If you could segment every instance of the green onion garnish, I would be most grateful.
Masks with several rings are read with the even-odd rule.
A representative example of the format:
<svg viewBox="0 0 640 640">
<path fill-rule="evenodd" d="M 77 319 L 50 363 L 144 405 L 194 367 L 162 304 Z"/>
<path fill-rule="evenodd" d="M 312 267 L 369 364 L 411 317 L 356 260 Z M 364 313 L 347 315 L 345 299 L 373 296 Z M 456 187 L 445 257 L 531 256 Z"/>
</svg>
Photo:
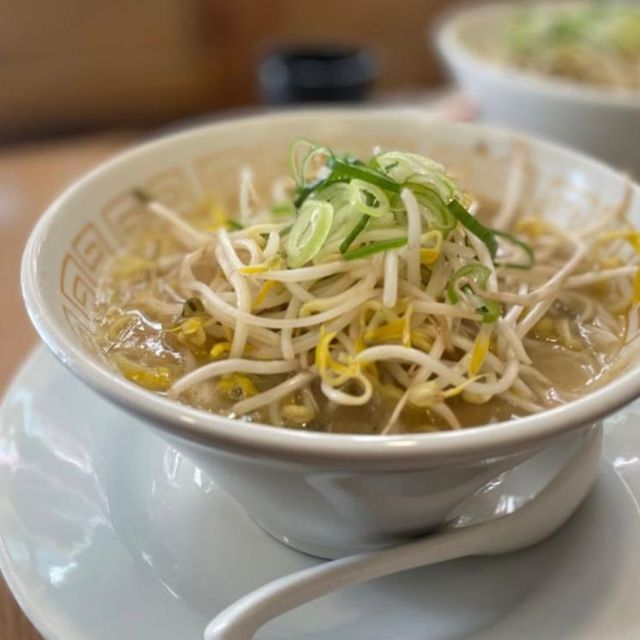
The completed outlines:
<svg viewBox="0 0 640 640">
<path fill-rule="evenodd" d="M 491 300 L 481 299 L 476 309 L 476 311 L 482 315 L 482 322 L 488 324 L 495 322 L 500 316 L 501 310 L 500 305 L 497 301 Z"/>
<path fill-rule="evenodd" d="M 291 174 L 297 184 L 294 201 L 295 208 L 299 208 L 308 197 L 318 188 L 328 182 L 327 178 L 315 180 L 311 182 L 307 182 L 306 175 L 309 163 L 314 156 L 320 154 L 324 154 L 328 157 L 326 164 L 329 164 L 333 158 L 333 152 L 327 147 L 322 146 L 303 139 L 298 139 L 293 142 L 290 148 L 289 162 Z"/>
<path fill-rule="evenodd" d="M 306 180 L 306 175 L 309 163 L 315 155 L 324 154 L 329 158 L 333 158 L 333 152 L 327 147 L 319 145 L 304 139 L 297 139 L 292 144 L 290 148 L 289 158 L 290 170 L 292 176 L 298 186 L 303 187 L 309 186 Z"/>
<path fill-rule="evenodd" d="M 521 263 L 514 263 L 510 262 L 504 263 L 497 263 L 501 266 L 504 266 L 515 269 L 528 269 L 532 267 L 535 261 L 533 251 L 529 245 L 510 234 L 502 231 L 493 230 L 494 235 L 504 239 L 517 246 L 524 251 L 526 258 L 525 262 Z"/>
<path fill-rule="evenodd" d="M 270 211 L 271 215 L 275 217 L 284 217 L 289 216 L 291 217 L 295 215 L 296 211 L 294 204 L 290 201 L 285 201 L 283 202 L 276 203 L 271 206 Z"/>
<path fill-rule="evenodd" d="M 288 264 L 291 268 L 298 268 L 310 261 L 321 249 L 331 229 L 334 213 L 333 207 L 330 203 L 323 201 L 310 199 L 305 201 L 299 212 L 298 216 L 288 235 L 285 247 Z"/>
<path fill-rule="evenodd" d="M 395 225 L 405 225 L 404 206 L 400 196 L 403 187 L 410 189 L 420 205 L 423 218 L 423 229 L 441 231 L 444 237 L 459 223 L 482 242 L 495 263 L 500 237 L 520 249 L 524 260 L 503 264 L 512 268 L 527 269 L 533 265 L 533 253 L 527 244 L 510 235 L 487 227 L 470 213 L 458 199 L 460 192 L 456 184 L 441 165 L 423 156 L 391 151 L 372 159 L 368 164 L 349 156 L 336 157 L 328 148 L 299 139 L 292 147 L 291 160 L 292 170 L 297 186 L 293 202 L 276 204 L 272 210 L 275 215 L 293 214 L 297 210 L 302 211 L 312 195 L 316 208 L 323 203 L 334 210 L 333 220 L 324 241 L 334 242 L 342 238 L 339 249 L 345 259 L 356 259 L 401 246 L 407 241 L 403 238 L 367 244 L 354 250 L 349 249 L 373 218 L 376 228 L 391 228 Z M 306 220 L 303 234 L 297 222 L 292 229 L 292 235 L 288 240 L 289 262 L 299 263 L 298 253 L 303 256 L 308 252 L 307 234 L 311 234 L 314 256 L 323 249 L 316 245 L 319 231 L 310 230 Z M 324 163 L 324 176 L 313 181 L 307 181 L 309 164 L 314 157 Z M 489 301 L 480 311 L 488 318 L 497 310 Z M 296 247 L 294 242 L 301 243 L 298 233 L 302 233 L 302 247 Z M 280 233 L 286 235 L 287 229 Z"/>
<path fill-rule="evenodd" d="M 364 214 L 378 218 L 384 216 L 389 210 L 389 200 L 385 192 L 379 187 L 368 182 L 358 179 L 353 179 L 349 184 L 351 199 L 351 205 Z"/>
<path fill-rule="evenodd" d="M 485 290 L 489 276 L 491 275 L 491 270 L 485 266 L 478 263 L 474 263 L 465 265 L 456 271 L 450 278 L 447 292 L 447 297 L 452 304 L 457 304 L 460 300 L 459 293 L 462 289 L 475 305 L 475 311 L 482 315 L 484 323 L 493 323 L 500 315 L 501 308 L 498 302 L 491 300 L 486 300 L 476 294 L 473 288 L 469 283 L 470 280 L 474 281 L 480 289 Z M 460 281 L 464 279 L 463 287 L 459 287 Z"/>
<path fill-rule="evenodd" d="M 345 253 L 343 256 L 345 260 L 353 260 L 368 257 L 377 253 L 402 247 L 407 243 L 407 238 L 397 238 L 368 244 L 352 251 Z"/>
<path fill-rule="evenodd" d="M 356 179 L 392 193 L 400 193 L 402 185 L 380 171 L 352 158 L 336 158 L 327 147 L 313 147 L 302 160 L 300 168 L 295 165 L 295 153 L 296 149 L 294 145 L 292 155 L 292 166 L 296 167 L 292 172 L 298 185 L 294 202 L 295 206 L 299 207 L 312 193 L 320 188 L 336 182 L 349 182 Z M 326 165 L 330 172 L 326 177 L 310 183 L 305 182 L 303 173 L 311 157 L 321 152 L 327 154 L 327 160 Z M 297 145 L 312 144 L 305 141 L 298 141 Z"/>
<path fill-rule="evenodd" d="M 290 173 L 297 185 L 302 185 L 304 181 L 301 172 L 301 167 L 304 161 L 315 145 L 309 141 L 302 139 L 296 139 L 291 144 L 289 150 L 289 167 Z"/>
<path fill-rule="evenodd" d="M 299 209 L 309 196 L 317 190 L 324 186 L 332 183 L 330 175 L 327 178 L 318 180 L 303 187 L 298 187 L 296 190 L 296 194 L 294 200 L 294 206 Z"/>
<path fill-rule="evenodd" d="M 230 230 L 235 231 L 244 229 L 244 226 L 240 223 L 234 220 L 228 220 L 226 223 L 227 228 Z"/>
<path fill-rule="evenodd" d="M 422 184 L 407 182 L 406 185 L 413 193 L 420 205 L 427 209 L 427 220 L 432 228 L 438 229 L 445 234 L 454 229 L 457 223 L 454 216 L 435 189 L 429 186 Z"/>
<path fill-rule="evenodd" d="M 339 249 L 341 254 L 346 254 L 349 248 L 353 242 L 361 232 L 365 229 L 369 222 L 371 218 L 370 216 L 365 214 L 360 219 L 357 223 L 345 238 L 340 245 Z"/>
<path fill-rule="evenodd" d="M 454 199 L 447 206 L 449 210 L 457 220 L 486 245 L 493 260 L 495 257 L 498 249 L 498 245 L 493 231 L 482 224 L 464 208 L 460 202 Z"/>
<path fill-rule="evenodd" d="M 399 193 L 402 188 L 401 184 L 383 174 L 383 173 L 363 164 L 353 164 L 339 158 L 334 157 L 329 161 L 328 165 L 332 171 L 331 178 L 333 180 L 350 179 L 348 180 L 357 179 L 369 183 L 390 192 Z"/>
</svg>

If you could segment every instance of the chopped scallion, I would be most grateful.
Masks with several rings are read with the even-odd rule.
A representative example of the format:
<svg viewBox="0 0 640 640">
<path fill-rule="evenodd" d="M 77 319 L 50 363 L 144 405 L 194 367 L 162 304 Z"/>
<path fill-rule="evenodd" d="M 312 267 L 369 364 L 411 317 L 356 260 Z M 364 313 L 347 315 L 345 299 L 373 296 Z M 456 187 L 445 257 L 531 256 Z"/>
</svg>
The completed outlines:
<svg viewBox="0 0 640 640">
<path fill-rule="evenodd" d="M 353 164 L 339 158 L 334 157 L 329 162 L 329 166 L 332 171 L 331 177 L 333 180 L 348 179 L 356 179 L 364 181 L 390 192 L 399 193 L 402 188 L 401 184 L 383 174 L 383 173 L 363 164 Z"/>
<path fill-rule="evenodd" d="M 289 216 L 291 217 L 295 215 L 296 211 L 294 204 L 290 201 L 285 201 L 276 203 L 271 206 L 270 211 L 271 215 L 275 217 L 284 217 Z"/>
<path fill-rule="evenodd" d="M 485 290 L 491 271 L 488 267 L 478 263 L 474 263 L 465 265 L 456 271 L 450 278 L 447 292 L 448 301 L 456 305 L 460 300 L 460 292 L 462 291 L 471 299 L 475 306 L 475 311 L 481 314 L 485 323 L 493 323 L 500 315 L 501 310 L 498 302 L 491 300 L 487 300 L 478 295 L 471 286 L 470 281 L 474 281 L 479 289 Z"/>
<path fill-rule="evenodd" d="M 352 260 L 364 258 L 385 251 L 399 248 L 407 244 L 407 238 L 397 238 L 368 244 L 346 253 L 343 256 L 345 260 Z"/>
<path fill-rule="evenodd" d="M 308 199 L 301 208 L 299 214 L 288 235 L 285 247 L 289 266 L 293 268 L 301 267 L 312 259 L 321 249 L 330 231 L 332 225 L 334 212 L 332 205 L 327 202 Z"/>
<path fill-rule="evenodd" d="M 346 254 L 349 248 L 354 241 L 360 233 L 364 230 L 371 219 L 369 215 L 363 215 L 357 223 L 345 238 L 340 245 L 339 249 L 342 254 Z"/>
<path fill-rule="evenodd" d="M 535 261 L 533 251 L 529 245 L 510 234 L 505 232 L 494 230 L 493 233 L 497 236 L 518 247 L 523 251 L 526 257 L 525 261 L 520 263 L 509 262 L 503 263 L 499 263 L 500 265 L 515 269 L 528 269 L 532 267 Z"/>
<path fill-rule="evenodd" d="M 435 189 L 427 185 L 409 182 L 405 186 L 410 189 L 418 202 L 426 211 L 426 215 L 430 228 L 438 229 L 444 233 L 451 231 L 456 227 L 457 222 L 455 217 Z"/>
<path fill-rule="evenodd" d="M 486 227 L 466 210 L 460 202 L 454 199 L 447 205 L 449 210 L 458 221 L 486 245 L 493 260 L 495 257 L 498 249 L 498 245 L 493 231 Z"/>
</svg>

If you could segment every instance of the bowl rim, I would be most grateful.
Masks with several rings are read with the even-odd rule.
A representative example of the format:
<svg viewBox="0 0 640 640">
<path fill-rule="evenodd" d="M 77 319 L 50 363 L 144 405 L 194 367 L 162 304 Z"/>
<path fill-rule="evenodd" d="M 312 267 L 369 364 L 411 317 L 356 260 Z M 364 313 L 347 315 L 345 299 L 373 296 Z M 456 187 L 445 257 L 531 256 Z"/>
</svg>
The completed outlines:
<svg viewBox="0 0 640 640">
<path fill-rule="evenodd" d="M 448 123 L 435 120 L 427 113 L 372 109 L 313 108 L 273 112 L 261 115 L 227 119 L 169 134 L 135 146 L 102 163 L 74 182 L 54 200 L 37 222 L 26 244 L 21 263 L 21 288 L 28 314 L 39 335 L 55 355 L 72 373 L 113 402 L 177 439 L 224 450 L 228 452 L 300 463 L 356 468 L 422 467 L 441 463 L 446 460 L 506 454 L 515 450 L 535 447 L 568 430 L 592 424 L 640 395 L 640 363 L 602 388 L 572 402 L 543 412 L 506 421 L 454 431 L 390 435 L 360 435 L 307 432 L 236 420 L 190 407 L 142 388 L 93 361 L 61 328 L 49 312 L 38 282 L 43 246 L 49 229 L 56 224 L 67 203 L 76 193 L 91 189 L 93 181 L 121 163 L 157 150 L 168 148 L 177 141 L 212 133 L 230 126 L 242 129 L 245 125 L 285 120 L 359 117 L 375 122 L 410 117 L 422 125 L 466 130 L 471 134 L 500 139 L 521 139 L 533 148 L 564 157 L 566 161 L 608 174 L 622 182 L 625 178 L 623 173 L 586 154 L 507 129 L 468 123 Z M 636 201 L 640 203 L 640 185 L 632 183 Z"/>
<path fill-rule="evenodd" d="M 520 68 L 514 65 L 498 61 L 482 55 L 466 44 L 458 31 L 459 23 L 489 13 L 513 11 L 516 5 L 508 0 L 490 0 L 471 7 L 459 6 L 449 11 L 436 28 L 436 42 L 438 50 L 445 59 L 466 66 L 478 74 L 491 76 L 495 80 L 508 84 L 520 89 L 545 95 L 550 98 L 561 98 L 607 106 L 640 109 L 640 89 L 616 91 L 592 84 L 583 84 Z M 556 7 L 560 5 L 580 4 L 582 0 L 535 0 L 532 5 L 550 5 Z"/>
</svg>

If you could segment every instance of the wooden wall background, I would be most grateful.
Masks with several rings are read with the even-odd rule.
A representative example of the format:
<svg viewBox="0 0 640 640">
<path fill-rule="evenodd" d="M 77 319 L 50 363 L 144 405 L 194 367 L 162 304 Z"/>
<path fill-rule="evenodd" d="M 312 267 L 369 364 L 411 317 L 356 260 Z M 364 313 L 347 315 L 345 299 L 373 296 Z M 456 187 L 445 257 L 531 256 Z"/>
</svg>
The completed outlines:
<svg viewBox="0 0 640 640">
<path fill-rule="evenodd" d="M 438 59 L 426 43 L 426 34 L 440 14 L 456 3 L 446 0 L 336 0 L 136 0 L 0 0 L 0 140 L 36 135 L 40 133 L 116 125 L 154 124 L 190 114 L 254 103 L 257 99 L 256 67 L 262 53 L 274 44 L 310 40 L 342 40 L 375 49 L 382 68 L 379 90 L 433 86 L 442 80 Z"/>
</svg>

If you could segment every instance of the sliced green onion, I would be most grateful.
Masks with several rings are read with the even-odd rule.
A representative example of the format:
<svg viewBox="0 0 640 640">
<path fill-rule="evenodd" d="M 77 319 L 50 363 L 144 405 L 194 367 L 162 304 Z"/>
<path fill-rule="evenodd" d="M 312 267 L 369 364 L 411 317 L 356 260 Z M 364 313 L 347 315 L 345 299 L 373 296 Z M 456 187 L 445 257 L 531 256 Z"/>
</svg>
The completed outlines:
<svg viewBox="0 0 640 640">
<path fill-rule="evenodd" d="M 522 249 L 526 257 L 525 261 L 521 263 L 514 263 L 510 262 L 504 263 L 497 263 L 501 266 L 504 266 L 515 269 L 528 269 L 532 267 L 535 261 L 534 254 L 530 246 L 512 235 L 501 231 L 493 230 L 494 235 L 504 239 Z"/>
<path fill-rule="evenodd" d="M 351 195 L 351 204 L 362 213 L 372 217 L 381 217 L 389 211 L 389 200 L 383 190 L 375 185 L 359 179 L 353 179 L 349 184 Z"/>
<path fill-rule="evenodd" d="M 410 182 L 423 184 L 433 187 L 445 203 L 460 196 L 460 192 L 456 183 L 440 163 L 419 154 L 396 151 L 391 151 L 378 155 L 375 159 L 377 165 L 383 173 L 400 183 Z"/>
<path fill-rule="evenodd" d="M 285 247 L 289 267 L 294 268 L 301 267 L 312 259 L 321 249 L 331 229 L 334 212 L 333 207 L 330 203 L 313 199 L 307 199 L 301 208 L 297 218 L 288 235 Z"/>
<path fill-rule="evenodd" d="M 449 210 L 458 221 L 485 244 L 488 249 L 492 259 L 495 258 L 498 248 L 498 244 L 493 231 L 482 224 L 464 208 L 460 202 L 456 200 L 452 200 L 447 206 Z"/>
<path fill-rule="evenodd" d="M 345 238 L 353 229 L 359 221 L 362 216 L 360 213 L 348 204 L 337 208 L 334 204 L 334 215 L 332 227 L 329 236 L 327 240 L 327 244 L 335 245 L 336 243 L 341 244 Z"/>
<path fill-rule="evenodd" d="M 361 216 L 351 203 L 352 195 L 350 184 L 346 182 L 333 182 L 319 188 L 314 195 L 314 199 L 325 200 L 331 203 L 334 208 L 334 216 L 332 228 L 330 232 L 328 242 L 333 243 L 340 241 L 350 232 L 357 223 Z"/>
<path fill-rule="evenodd" d="M 226 223 L 226 227 L 230 230 L 235 231 L 244 229 L 244 226 L 240 223 L 234 220 L 228 220 Z"/>
<path fill-rule="evenodd" d="M 319 154 L 325 154 L 327 157 L 326 165 L 329 165 L 334 157 L 332 150 L 327 147 L 317 145 L 309 141 L 302 139 L 298 139 L 292 143 L 290 148 L 289 161 L 291 175 L 296 183 L 296 191 L 294 201 L 294 207 L 299 208 L 306 199 L 318 188 L 328 182 L 327 178 L 321 178 L 314 181 L 308 181 L 306 176 L 309 164 L 313 157 Z"/>
<path fill-rule="evenodd" d="M 455 228 L 457 223 L 456 219 L 435 189 L 429 186 L 422 184 L 408 182 L 406 185 L 413 193 L 420 205 L 427 210 L 426 215 L 426 220 L 430 227 L 441 231 L 445 234 Z"/>
<path fill-rule="evenodd" d="M 302 205 L 310 195 L 324 185 L 328 183 L 328 179 L 322 179 L 303 187 L 298 187 L 295 192 L 294 205 L 296 208 L 300 208 Z"/>
<path fill-rule="evenodd" d="M 392 193 L 388 193 L 389 205 L 390 211 L 394 212 L 394 213 L 407 211 L 405 205 L 401 197 L 400 193 L 390 192 Z"/>
<path fill-rule="evenodd" d="M 345 238 L 341 244 L 339 248 L 340 252 L 344 255 L 346 253 L 353 242 L 357 237 L 367 226 L 371 218 L 370 216 L 365 214 L 360 219 L 357 223 Z"/>
<path fill-rule="evenodd" d="M 350 179 L 358 179 L 378 187 L 387 191 L 398 193 L 401 191 L 402 185 L 381 172 L 361 163 L 355 164 L 350 163 L 342 159 L 333 157 L 329 162 L 329 166 L 332 171 L 331 176 L 331 180 Z"/>
<path fill-rule="evenodd" d="M 475 305 L 475 311 L 482 315 L 484 323 L 493 323 L 500 315 L 501 309 L 498 302 L 491 300 L 486 300 L 476 294 L 473 288 L 467 281 L 473 280 L 481 290 L 485 290 L 488 279 L 491 274 L 491 270 L 485 266 L 478 263 L 464 265 L 451 276 L 447 292 L 448 301 L 456 305 L 460 300 L 460 289 L 464 290 L 467 295 L 471 298 Z M 463 278 L 466 281 L 461 288 L 458 285 Z"/>
<path fill-rule="evenodd" d="M 353 260 L 368 257 L 377 253 L 402 247 L 407 244 L 407 238 L 397 238 L 368 244 L 346 253 L 343 256 L 345 260 Z"/>
<path fill-rule="evenodd" d="M 327 158 L 323 164 L 328 164 L 334 156 L 332 150 L 324 146 L 317 146 L 311 150 L 304 159 L 301 166 L 301 177 L 303 185 L 307 183 L 307 178 L 306 178 L 310 163 L 316 156 L 324 154 Z"/>
<path fill-rule="evenodd" d="M 478 263 L 474 263 L 465 265 L 454 272 L 450 279 L 447 292 L 449 301 L 453 304 L 457 304 L 460 300 L 456 286 L 460 280 L 464 278 L 466 280 L 470 279 L 474 280 L 480 289 L 486 289 L 486 285 L 491 272 L 489 268 Z"/>
<path fill-rule="evenodd" d="M 386 173 L 390 175 L 394 169 L 396 169 L 399 165 L 399 161 L 394 161 L 389 163 L 382 167 L 379 161 L 379 159 L 383 154 L 379 156 L 374 156 L 370 161 L 368 165 L 375 169 L 379 169 Z"/>
<path fill-rule="evenodd" d="M 297 185 L 303 187 L 308 186 L 306 174 L 311 161 L 316 155 L 325 154 L 329 159 L 333 157 L 333 152 L 327 147 L 319 145 L 304 139 L 298 139 L 293 142 L 290 148 L 289 158 L 290 172 Z"/>
<path fill-rule="evenodd" d="M 402 185 L 389 178 L 382 173 L 362 163 L 330 156 L 327 165 L 330 171 L 328 176 L 311 183 L 299 184 L 294 201 L 295 207 L 300 207 L 305 200 L 314 192 L 337 183 L 347 183 L 357 179 L 391 193 L 400 193 Z"/>
<path fill-rule="evenodd" d="M 293 217 L 296 213 L 296 209 L 292 201 L 288 201 L 281 202 L 275 203 L 270 207 L 270 212 L 273 217 Z"/>
<path fill-rule="evenodd" d="M 314 182 L 310 183 L 303 187 L 298 187 L 295 193 L 294 204 L 298 209 L 310 195 L 316 192 L 322 191 L 323 195 L 328 190 L 341 184 L 345 186 L 348 190 L 348 179 L 344 178 L 336 178 L 330 169 L 330 173 L 324 178 L 319 179 Z M 318 199 L 325 199 L 332 200 L 333 196 L 326 198 L 324 196 L 318 195 Z M 337 209 L 337 205 L 332 202 Z"/>
<path fill-rule="evenodd" d="M 390 211 L 380 217 L 372 218 L 367 228 L 370 229 L 383 229 L 398 228 L 406 226 L 406 220 L 399 220 L 400 216 L 400 213 Z"/>
<path fill-rule="evenodd" d="M 495 322 L 500 317 L 501 311 L 500 305 L 497 301 L 478 298 L 478 305 L 475 310 L 483 316 L 482 322 L 488 324 Z"/>
<path fill-rule="evenodd" d="M 315 146 L 312 142 L 302 139 L 297 139 L 292 142 L 289 151 L 289 165 L 290 173 L 297 185 L 303 185 L 303 180 L 301 170 L 302 165 L 305 159 Z"/>
<path fill-rule="evenodd" d="M 352 196 L 352 191 L 348 182 L 332 182 L 328 178 L 325 185 L 321 186 L 316 189 L 316 199 L 329 201 L 333 205 L 335 210 L 351 204 Z"/>
</svg>

